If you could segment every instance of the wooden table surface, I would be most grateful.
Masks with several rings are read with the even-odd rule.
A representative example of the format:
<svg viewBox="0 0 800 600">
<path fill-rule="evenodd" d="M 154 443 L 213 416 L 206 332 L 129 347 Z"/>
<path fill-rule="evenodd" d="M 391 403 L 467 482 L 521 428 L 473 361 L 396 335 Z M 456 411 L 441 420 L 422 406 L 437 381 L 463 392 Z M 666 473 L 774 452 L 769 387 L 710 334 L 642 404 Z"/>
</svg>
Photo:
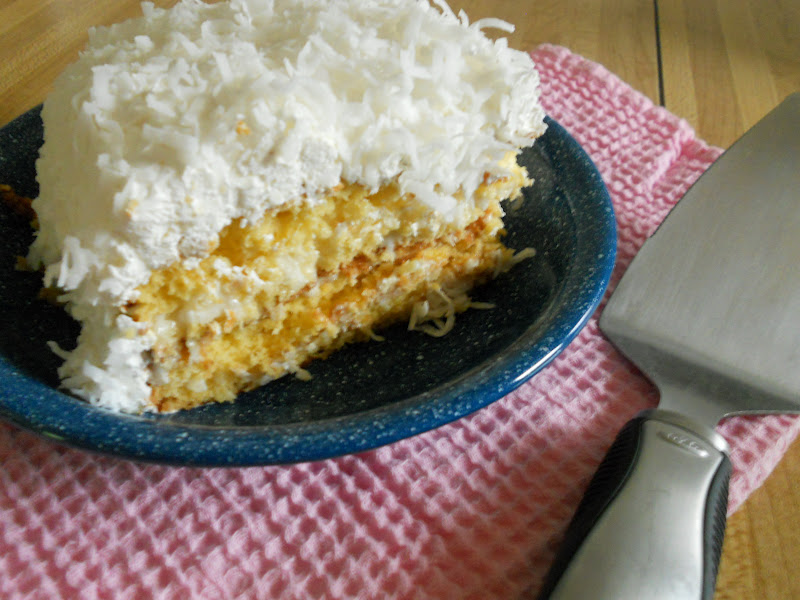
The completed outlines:
<svg viewBox="0 0 800 600">
<path fill-rule="evenodd" d="M 511 46 L 527 51 L 544 42 L 559 44 L 602 64 L 656 102 L 689 121 L 703 140 L 725 148 L 788 94 L 800 90 L 800 3 L 790 0 L 452 0 L 453 9 L 463 8 L 472 19 L 495 15 L 518 26 L 510 40 Z M 56 74 L 77 56 L 90 26 L 113 23 L 141 13 L 134 0 L 1 0 L 0 13 L 0 126 L 43 100 Z M 715 598 L 764 600 L 800 598 L 800 444 L 796 442 L 768 480 L 730 519 Z M 172 5 L 175 0 L 158 0 L 157 5 Z"/>
</svg>

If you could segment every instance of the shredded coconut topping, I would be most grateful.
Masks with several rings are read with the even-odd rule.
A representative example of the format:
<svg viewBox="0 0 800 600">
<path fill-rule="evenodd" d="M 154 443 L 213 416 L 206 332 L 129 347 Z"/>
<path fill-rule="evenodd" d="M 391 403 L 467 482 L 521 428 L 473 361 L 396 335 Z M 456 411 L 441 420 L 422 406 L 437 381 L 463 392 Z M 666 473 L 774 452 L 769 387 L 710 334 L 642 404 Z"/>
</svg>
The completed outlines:
<svg viewBox="0 0 800 600">
<path fill-rule="evenodd" d="M 142 407 L 147 389 L 141 354 L 147 350 L 147 331 L 129 337 L 132 326 L 119 316 L 94 306 L 120 306 L 136 298 L 136 290 L 155 270 L 182 260 L 189 266 L 206 256 L 221 230 L 237 218 L 245 224 L 258 221 L 267 209 L 305 198 L 310 205 L 341 181 L 361 182 L 373 190 L 391 180 L 449 220 L 459 223 L 485 173 L 502 176 L 501 160 L 507 151 L 530 145 L 544 130 L 542 110 L 538 102 L 538 77 L 528 54 L 511 49 L 504 38 L 492 42 L 482 31 L 486 27 L 512 32 L 513 26 L 493 18 L 470 23 L 462 11 L 458 16 L 441 0 L 271 0 L 241 0 L 209 5 L 196 0 L 185 0 L 167 11 L 144 2 L 142 18 L 91 31 L 86 51 L 58 79 L 42 113 L 46 137 L 37 166 L 40 195 L 33 203 L 41 226 L 29 256 L 31 267 L 45 266 L 45 283 L 63 289 L 72 314 L 83 322 L 84 334 L 62 370 L 91 399 L 132 411 Z M 119 401 L 96 400 L 113 393 L 114 387 L 127 390 Z"/>
</svg>

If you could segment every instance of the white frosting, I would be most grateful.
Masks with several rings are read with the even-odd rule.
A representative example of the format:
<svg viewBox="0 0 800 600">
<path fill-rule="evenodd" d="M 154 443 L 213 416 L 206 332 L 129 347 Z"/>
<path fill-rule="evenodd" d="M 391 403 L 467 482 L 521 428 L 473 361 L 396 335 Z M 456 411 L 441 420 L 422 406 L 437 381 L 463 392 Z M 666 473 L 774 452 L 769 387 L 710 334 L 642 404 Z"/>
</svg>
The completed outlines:
<svg viewBox="0 0 800 600">
<path fill-rule="evenodd" d="M 212 5 L 186 0 L 168 11 L 143 3 L 143 18 L 91 31 L 87 49 L 58 79 L 42 110 L 46 138 L 37 166 L 40 195 L 33 203 L 41 226 L 28 258 L 34 266 L 45 266 L 45 281 L 63 288 L 71 313 L 84 325 L 77 349 L 68 355 L 61 372 L 67 386 L 89 400 L 111 408 L 134 412 L 147 408 L 148 386 L 143 354 L 152 344 L 153 334 L 111 309 L 132 300 L 153 271 L 182 260 L 190 266 L 206 255 L 219 232 L 236 218 L 255 223 L 267 209 L 305 196 L 310 204 L 342 179 L 375 188 L 392 179 L 449 220 L 460 221 L 464 206 L 487 171 L 502 174 L 498 162 L 508 150 L 528 145 L 544 130 L 542 110 L 538 102 L 538 78 L 529 56 L 483 35 L 482 27 L 512 28 L 502 21 L 488 18 L 470 25 L 465 15 L 455 16 L 443 1 L 385 0 L 240 0 Z M 463 202 L 452 195 L 462 189 Z"/>
</svg>

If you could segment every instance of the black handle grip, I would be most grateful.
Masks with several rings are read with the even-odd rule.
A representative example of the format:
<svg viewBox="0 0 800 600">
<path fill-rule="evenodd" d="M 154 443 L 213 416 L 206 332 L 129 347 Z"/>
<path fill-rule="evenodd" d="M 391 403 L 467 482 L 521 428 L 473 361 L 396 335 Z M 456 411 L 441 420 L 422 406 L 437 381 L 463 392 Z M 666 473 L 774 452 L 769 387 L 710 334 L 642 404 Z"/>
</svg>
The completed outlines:
<svg viewBox="0 0 800 600">
<path fill-rule="evenodd" d="M 546 577 L 539 596 L 540 600 L 544 600 L 549 597 L 569 564 L 572 558 L 605 509 L 623 486 L 631 472 L 640 448 L 641 428 L 646 419 L 640 415 L 628 422 L 618 434 L 590 482 L 580 503 L 566 531 L 562 544 Z"/>
<path fill-rule="evenodd" d="M 715 474 L 709 489 L 704 520 L 703 553 L 704 583 L 703 600 L 711 600 L 714 596 L 717 574 L 722 551 L 727 519 L 729 481 L 732 471 L 732 463 L 726 454 L 723 458 Z"/>
</svg>

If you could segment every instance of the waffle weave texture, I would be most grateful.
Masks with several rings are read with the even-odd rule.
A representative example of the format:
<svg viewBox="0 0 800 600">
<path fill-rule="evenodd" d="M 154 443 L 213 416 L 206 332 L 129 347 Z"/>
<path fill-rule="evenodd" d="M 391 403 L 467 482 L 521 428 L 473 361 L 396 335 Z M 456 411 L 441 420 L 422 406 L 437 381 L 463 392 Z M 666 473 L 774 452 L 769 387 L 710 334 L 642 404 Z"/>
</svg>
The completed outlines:
<svg viewBox="0 0 800 600">
<path fill-rule="evenodd" d="M 0 599 L 160 599 L 331 598 L 510 599 L 538 589 L 563 532 L 591 476 L 620 428 L 634 413 L 657 404 L 655 389 L 600 336 L 595 317 L 560 357 L 523 387 L 468 418 L 416 437 L 358 455 L 288 467 L 203 469 L 143 465 L 68 449 L 7 426 L 0 426 Z M 697 139 L 688 124 L 655 105 L 598 65 L 556 46 L 542 46 L 532 54 L 541 72 L 544 108 L 590 153 L 608 186 L 616 211 L 619 233 L 618 263 L 611 282 L 612 290 L 635 253 L 679 198 L 721 152 Z M 782 416 L 731 418 L 718 427 L 732 446 L 731 512 L 763 482 L 799 431 L 800 419 Z"/>
</svg>

